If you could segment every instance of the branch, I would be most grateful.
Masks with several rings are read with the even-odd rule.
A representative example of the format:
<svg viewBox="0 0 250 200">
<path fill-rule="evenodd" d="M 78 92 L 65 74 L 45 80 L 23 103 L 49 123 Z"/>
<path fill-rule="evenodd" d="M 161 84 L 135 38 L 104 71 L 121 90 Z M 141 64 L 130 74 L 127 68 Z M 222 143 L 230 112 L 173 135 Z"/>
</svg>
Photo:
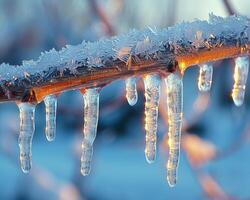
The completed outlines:
<svg viewBox="0 0 250 200">
<path fill-rule="evenodd" d="M 210 14 L 210 21 L 202 21 L 198 20 L 190 23 L 184 22 L 173 27 L 159 31 L 149 28 L 142 31 L 132 31 L 127 34 L 98 41 L 94 43 L 83 42 L 82 44 L 75 46 L 67 46 L 58 52 L 53 49 L 51 51 L 43 53 L 37 61 L 24 61 L 22 66 L 11 66 L 3 63 L 0 67 L 0 101 L 41 102 L 45 96 L 52 94 L 56 94 L 66 90 L 103 86 L 117 79 L 123 79 L 134 75 L 138 76 L 150 73 L 158 73 L 164 77 L 168 74 L 177 70 L 183 72 L 190 66 L 222 59 L 234 57 L 241 55 L 248 55 L 250 51 L 249 44 L 249 38 L 250 31 L 248 18 L 240 16 L 231 16 L 224 19 Z"/>
<path fill-rule="evenodd" d="M 229 1 L 230 0 L 223 0 L 223 2 L 228 14 L 230 15 L 234 15 L 237 14 L 237 13 Z"/>
<path fill-rule="evenodd" d="M 98 3 L 96 0 L 89 0 L 89 3 L 93 11 L 96 15 L 97 16 L 99 17 L 101 21 L 104 25 L 106 29 L 105 28 L 106 33 L 108 36 L 112 36 L 115 35 L 115 32 L 105 12 L 102 8 Z"/>
</svg>

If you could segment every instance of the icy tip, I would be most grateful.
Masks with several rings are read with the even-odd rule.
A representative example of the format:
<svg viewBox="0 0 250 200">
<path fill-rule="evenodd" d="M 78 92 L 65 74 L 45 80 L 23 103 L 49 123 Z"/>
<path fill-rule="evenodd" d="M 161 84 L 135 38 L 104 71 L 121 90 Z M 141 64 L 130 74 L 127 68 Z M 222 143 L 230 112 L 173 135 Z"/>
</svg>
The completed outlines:
<svg viewBox="0 0 250 200">
<path fill-rule="evenodd" d="M 168 177 L 167 176 L 167 181 L 169 186 L 171 187 L 175 187 L 175 186 L 177 183 L 177 179 L 172 179 Z"/>
<path fill-rule="evenodd" d="M 137 102 L 137 98 L 136 97 L 134 98 L 129 98 L 127 99 L 128 103 L 130 106 L 134 106 Z"/>
<path fill-rule="evenodd" d="M 147 151 L 145 151 L 145 156 L 147 163 L 151 164 L 155 162 L 156 157 L 155 154 L 151 153 Z"/>
<path fill-rule="evenodd" d="M 21 168 L 23 172 L 23 173 L 28 174 L 30 171 L 32 166 L 31 161 L 26 160 L 22 160 L 21 163 Z"/>
<path fill-rule="evenodd" d="M 238 90 L 237 93 L 237 95 L 234 95 L 234 93 L 232 93 L 232 96 L 234 103 L 237 107 L 242 106 L 243 102 L 244 102 L 245 90 Z"/>
<path fill-rule="evenodd" d="M 90 167 L 84 167 L 86 168 L 81 168 L 80 172 L 81 170 L 81 175 L 84 176 L 88 176 L 89 175 L 91 170 Z"/>
<path fill-rule="evenodd" d="M 54 133 L 53 135 L 52 132 L 55 130 L 46 130 L 46 132 L 52 133 L 50 134 L 46 134 L 46 137 L 47 141 L 52 142 L 54 141 L 56 137 Z"/>
</svg>

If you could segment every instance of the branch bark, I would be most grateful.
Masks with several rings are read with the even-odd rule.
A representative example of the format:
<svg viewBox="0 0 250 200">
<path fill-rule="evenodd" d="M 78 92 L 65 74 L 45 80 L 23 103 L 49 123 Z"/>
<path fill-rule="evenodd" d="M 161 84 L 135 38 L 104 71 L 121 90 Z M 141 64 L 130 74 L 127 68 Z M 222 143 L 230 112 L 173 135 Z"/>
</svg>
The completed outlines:
<svg viewBox="0 0 250 200">
<path fill-rule="evenodd" d="M 190 66 L 222 59 L 236 57 L 242 55 L 249 55 L 250 51 L 249 40 L 250 29 L 248 18 L 239 16 L 232 16 L 224 19 L 211 14 L 209 22 L 197 20 L 191 23 L 183 23 L 170 28 L 159 31 L 155 30 L 149 28 L 143 31 L 132 31 L 127 34 L 93 43 L 83 43 L 75 47 L 69 46 L 58 52 L 54 50 L 42 54 L 37 62 L 24 62 L 22 66 L 10 66 L 4 63 L 0 67 L 0 101 L 41 102 L 46 95 L 55 94 L 68 90 L 103 86 L 117 79 L 123 79 L 133 75 L 140 76 L 150 73 L 158 73 L 163 76 L 176 71 L 184 73 L 185 69 Z"/>
</svg>

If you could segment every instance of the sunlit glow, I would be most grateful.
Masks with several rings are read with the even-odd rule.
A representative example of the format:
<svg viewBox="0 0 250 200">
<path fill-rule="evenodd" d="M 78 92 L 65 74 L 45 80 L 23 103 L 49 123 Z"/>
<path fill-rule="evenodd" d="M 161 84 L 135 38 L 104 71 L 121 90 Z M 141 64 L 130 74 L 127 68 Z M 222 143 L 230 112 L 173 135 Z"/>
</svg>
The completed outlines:
<svg viewBox="0 0 250 200">
<path fill-rule="evenodd" d="M 245 91 L 247 79 L 249 67 L 249 61 L 248 57 L 239 57 L 235 59 L 234 77 L 234 84 L 232 92 L 232 97 L 236 106 L 238 106 L 242 105 L 244 101 Z"/>
</svg>

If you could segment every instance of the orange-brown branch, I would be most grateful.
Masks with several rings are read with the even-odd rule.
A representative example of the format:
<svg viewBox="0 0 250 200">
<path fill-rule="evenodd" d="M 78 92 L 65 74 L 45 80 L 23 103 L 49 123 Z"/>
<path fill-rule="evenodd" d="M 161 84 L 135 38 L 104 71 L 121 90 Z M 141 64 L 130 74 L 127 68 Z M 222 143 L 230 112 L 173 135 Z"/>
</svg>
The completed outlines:
<svg viewBox="0 0 250 200">
<path fill-rule="evenodd" d="M 242 17 L 229 17 L 225 19 L 219 18 L 215 16 L 211 16 L 211 24 L 205 21 L 201 21 L 184 24 L 185 29 L 181 30 L 180 25 L 158 33 L 151 29 L 140 32 L 132 32 L 127 35 L 113 38 L 95 43 L 95 46 L 90 43 L 83 44 L 77 47 L 71 47 L 72 57 L 68 57 L 67 49 L 60 52 L 45 53 L 42 58 L 35 63 L 35 69 L 23 66 L 13 68 L 14 72 L 11 77 L 12 71 L 8 70 L 12 66 L 5 68 L 8 72 L 8 78 L 5 77 L 4 70 L 0 71 L 0 101 L 41 102 L 45 96 L 52 94 L 57 94 L 66 90 L 87 88 L 92 87 L 101 87 L 117 79 L 123 79 L 133 75 L 140 76 L 150 73 L 158 73 L 164 76 L 177 70 L 183 72 L 190 66 L 196 65 L 208 62 L 250 54 L 249 37 L 249 19 Z M 44 65 L 44 60 L 49 60 L 46 56 L 50 58 L 57 57 L 58 61 L 52 64 Z M 178 41 L 173 34 L 175 30 L 179 38 Z M 66 55 L 66 61 L 60 59 Z M 95 53 L 98 49 L 103 53 Z M 78 48 L 77 53 L 73 51 Z M 234 26 L 231 29 L 230 25 Z M 203 32 L 208 31 L 209 33 Z"/>
</svg>

